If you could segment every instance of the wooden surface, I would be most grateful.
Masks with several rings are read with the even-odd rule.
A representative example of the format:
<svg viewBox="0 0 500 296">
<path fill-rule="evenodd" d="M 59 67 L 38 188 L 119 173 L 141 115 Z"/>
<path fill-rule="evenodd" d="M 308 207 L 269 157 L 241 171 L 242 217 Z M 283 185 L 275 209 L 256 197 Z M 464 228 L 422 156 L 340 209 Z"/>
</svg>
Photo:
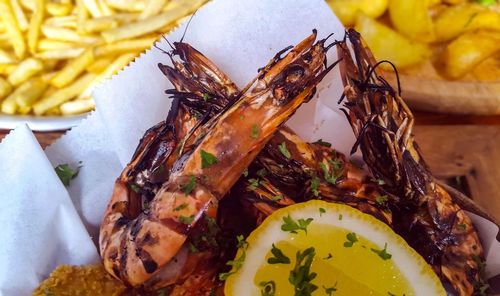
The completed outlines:
<svg viewBox="0 0 500 296">
<path fill-rule="evenodd" d="M 451 115 L 423 112 L 415 112 L 416 125 L 414 132 L 425 159 L 431 170 L 436 177 L 446 181 L 460 180 L 463 186 L 462 191 L 469 196 L 498 220 L 500 219 L 500 116 L 473 116 Z M 50 132 L 48 133 L 37 133 L 36 135 L 43 148 L 47 146 L 61 136 L 65 132 Z M 0 131 L 0 140 L 4 137 L 7 131 Z"/>
</svg>

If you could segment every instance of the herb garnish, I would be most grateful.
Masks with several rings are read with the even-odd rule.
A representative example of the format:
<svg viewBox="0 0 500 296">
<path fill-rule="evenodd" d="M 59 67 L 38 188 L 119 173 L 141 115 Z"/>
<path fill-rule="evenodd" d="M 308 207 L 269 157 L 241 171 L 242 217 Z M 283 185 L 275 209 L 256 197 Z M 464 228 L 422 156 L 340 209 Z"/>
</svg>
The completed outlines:
<svg viewBox="0 0 500 296">
<path fill-rule="evenodd" d="M 255 124 L 253 125 L 252 126 L 251 136 L 253 139 L 257 139 L 259 135 L 259 130 L 257 125 Z"/>
<path fill-rule="evenodd" d="M 278 146 L 279 150 L 286 158 L 290 159 L 291 157 L 291 155 L 289 151 L 286 146 L 286 144 L 287 143 L 283 142 L 279 145 Z"/>
<path fill-rule="evenodd" d="M 205 93 L 203 95 L 203 100 L 206 101 L 210 98 L 209 94 Z"/>
<path fill-rule="evenodd" d="M 371 181 L 378 184 L 379 185 L 385 185 L 385 181 L 381 179 L 371 179 Z"/>
<path fill-rule="evenodd" d="M 335 286 L 329 287 L 325 287 L 324 285 L 322 286 L 325 291 L 325 292 L 328 296 L 332 296 L 335 291 L 337 291 L 336 285 L 337 287 L 337 282 L 333 285 Z"/>
<path fill-rule="evenodd" d="M 188 217 L 181 215 L 180 215 L 178 219 L 180 219 L 178 220 L 184 224 L 190 224 L 192 223 L 194 219 L 194 215 L 192 215 Z"/>
<path fill-rule="evenodd" d="M 458 230 L 465 231 L 467 227 L 466 224 L 462 223 L 460 223 L 456 226 L 460 229 Z"/>
<path fill-rule="evenodd" d="M 331 147 L 332 145 L 331 143 L 324 141 L 322 140 L 324 139 L 320 139 L 315 142 L 312 143 L 315 144 L 320 145 L 326 147 Z"/>
<path fill-rule="evenodd" d="M 251 183 L 247 186 L 247 190 L 249 191 L 252 191 L 256 189 L 259 185 L 259 180 L 254 178 L 250 178 L 252 179 L 247 179 L 249 180 L 247 181 Z"/>
<path fill-rule="evenodd" d="M 333 184 L 335 185 L 337 181 L 342 175 L 343 174 L 342 163 L 337 161 L 329 160 L 328 162 L 330 167 L 332 168 L 332 173 L 330 173 L 329 168 L 322 162 L 319 164 L 321 169 L 322 169 L 324 174 L 324 178 L 328 183 Z"/>
<path fill-rule="evenodd" d="M 284 222 L 281 226 L 281 230 L 286 231 L 297 234 L 298 229 L 299 230 L 303 230 L 307 235 L 307 227 L 313 220 L 313 218 L 304 219 L 300 219 L 296 221 L 291 218 L 290 215 L 285 216 L 287 217 L 283 217 L 283 222 Z"/>
<path fill-rule="evenodd" d="M 294 287 L 295 292 L 294 295 L 297 296 L 310 296 L 318 287 L 310 282 L 317 277 L 317 273 L 310 271 L 311 265 L 313 261 L 315 254 L 315 250 L 312 246 L 302 252 L 298 251 L 296 255 L 296 260 L 295 267 L 290 272 L 289 277 L 289 281 Z"/>
<path fill-rule="evenodd" d="M 247 177 L 249 173 L 248 170 L 249 169 L 245 169 L 242 174 L 244 177 Z"/>
<path fill-rule="evenodd" d="M 238 234 L 237 239 L 238 240 L 237 247 L 240 251 L 241 249 L 241 255 L 237 258 L 235 260 L 231 260 L 226 263 L 226 265 L 232 266 L 232 271 L 224 273 L 220 273 L 219 276 L 219 280 L 224 281 L 231 275 L 237 272 L 241 267 L 246 257 L 246 251 L 248 247 L 248 243 L 245 241 L 243 236 Z"/>
<path fill-rule="evenodd" d="M 218 161 L 218 159 L 212 154 L 202 149 L 200 153 L 201 153 L 202 165 L 202 169 L 210 167 L 212 165 L 217 163 Z"/>
<path fill-rule="evenodd" d="M 343 219 L 343 215 L 341 214 L 339 214 L 338 220 L 342 220 Z"/>
<path fill-rule="evenodd" d="M 135 192 L 135 193 L 139 193 L 140 192 L 140 188 L 137 184 L 133 183 L 132 182 L 129 186 L 131 190 Z"/>
<path fill-rule="evenodd" d="M 272 246 L 271 252 L 274 257 L 272 257 L 268 258 L 267 262 L 270 264 L 288 264 L 291 262 L 289 258 L 278 248 L 273 243 Z"/>
<path fill-rule="evenodd" d="M 319 208 L 320 218 L 322 215 L 322 214 L 326 213 L 326 210 L 323 208 Z"/>
<path fill-rule="evenodd" d="M 496 4 L 494 3 L 498 0 L 476 0 L 476 2 L 482 5 L 486 5 L 485 6 Z"/>
<path fill-rule="evenodd" d="M 196 185 L 196 177 L 194 176 L 190 176 L 189 179 L 188 183 L 187 183 L 183 186 L 183 190 L 185 195 L 189 195 L 195 187 Z"/>
<path fill-rule="evenodd" d="M 158 295 L 156 296 L 166 296 L 166 292 L 165 288 L 158 290 Z"/>
<path fill-rule="evenodd" d="M 188 207 L 188 204 L 187 203 L 183 203 L 178 206 L 174 208 L 174 211 L 179 211 Z"/>
<path fill-rule="evenodd" d="M 191 242 L 189 244 L 189 249 L 191 253 L 198 253 L 199 251 L 197 247 Z"/>
<path fill-rule="evenodd" d="M 382 196 L 377 196 L 376 199 L 376 203 L 381 205 L 387 202 L 388 200 L 388 196 L 386 195 L 380 195 Z"/>
<path fill-rule="evenodd" d="M 384 260 L 388 260 L 392 258 L 392 255 L 388 253 L 387 252 L 387 243 L 385 243 L 384 249 L 380 250 L 379 250 L 372 248 L 371 249 L 374 253 L 378 254 L 378 256 Z"/>
<path fill-rule="evenodd" d="M 73 170 L 68 164 L 61 164 L 55 167 L 55 171 L 61 181 L 65 186 L 69 186 L 72 179 L 76 178 L 82 165 L 80 164 L 83 162 L 79 162 L 77 168 Z"/>
<path fill-rule="evenodd" d="M 261 291 L 261 296 L 274 296 L 275 294 L 276 289 L 276 285 L 274 281 L 263 281 L 258 284 L 263 288 Z"/>
<path fill-rule="evenodd" d="M 272 197 L 271 198 L 272 201 L 279 201 L 283 199 L 283 195 L 279 194 L 281 195 L 276 195 Z"/>
<path fill-rule="evenodd" d="M 352 232 L 350 234 L 349 232 L 346 236 L 347 241 L 343 243 L 344 247 L 351 247 L 355 244 L 354 243 L 358 242 L 358 240 L 356 234 L 357 233 Z"/>
<path fill-rule="evenodd" d="M 310 187 L 313 194 L 317 197 L 319 194 L 318 188 L 320 183 L 320 179 L 316 176 L 313 176 L 311 180 L 311 184 Z"/>
</svg>

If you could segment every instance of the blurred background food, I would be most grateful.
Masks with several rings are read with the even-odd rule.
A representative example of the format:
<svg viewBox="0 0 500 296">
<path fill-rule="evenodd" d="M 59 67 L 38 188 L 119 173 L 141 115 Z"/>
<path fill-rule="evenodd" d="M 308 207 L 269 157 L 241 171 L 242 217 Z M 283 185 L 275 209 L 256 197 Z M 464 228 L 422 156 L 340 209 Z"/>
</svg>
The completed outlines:
<svg viewBox="0 0 500 296">
<path fill-rule="evenodd" d="M 120 70 L 143 51 L 148 48 L 163 34 L 171 30 L 181 18 L 191 13 L 203 4 L 207 0 L 0 0 L 0 113 L 24 115 L 70 115 L 87 112 L 95 107 L 91 94 L 92 88 L 98 83 Z"/>
<path fill-rule="evenodd" d="M 417 75 L 424 73 L 426 77 L 439 79 L 473 81 L 500 81 L 500 3 L 496 0 L 340 0 L 326 0 L 345 26 L 353 27 L 361 33 L 377 59 L 392 61 L 404 74 Z"/>
</svg>

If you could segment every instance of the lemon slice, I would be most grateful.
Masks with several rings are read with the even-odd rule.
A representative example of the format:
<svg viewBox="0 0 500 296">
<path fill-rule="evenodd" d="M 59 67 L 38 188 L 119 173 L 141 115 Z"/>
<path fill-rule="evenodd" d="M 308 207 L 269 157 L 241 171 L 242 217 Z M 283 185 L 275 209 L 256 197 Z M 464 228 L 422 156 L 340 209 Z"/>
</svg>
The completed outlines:
<svg viewBox="0 0 500 296">
<path fill-rule="evenodd" d="M 316 200 L 287 207 L 274 212 L 255 230 L 247 238 L 247 244 L 239 250 L 233 263 L 233 271 L 226 281 L 225 290 L 226 295 L 360 295 L 447 295 L 438 278 L 429 265 L 405 241 L 386 225 L 378 220 L 351 207 Z"/>
</svg>

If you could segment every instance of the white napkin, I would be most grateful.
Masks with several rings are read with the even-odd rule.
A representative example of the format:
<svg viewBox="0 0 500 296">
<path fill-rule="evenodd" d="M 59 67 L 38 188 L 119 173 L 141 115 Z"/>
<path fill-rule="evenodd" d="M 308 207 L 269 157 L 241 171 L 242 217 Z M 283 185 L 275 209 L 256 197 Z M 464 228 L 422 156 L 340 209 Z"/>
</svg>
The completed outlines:
<svg viewBox="0 0 500 296">
<path fill-rule="evenodd" d="M 0 295 L 7 296 L 27 295 L 60 264 L 90 264 L 95 262 L 99 259 L 96 248 L 81 221 L 67 192 L 31 131 L 25 126 L 20 126 L 9 134 L 0 145 L 0 161 L 2 168 L 0 175 L 0 201 L 2 205 L 0 209 L 0 224 L 3 228 L 0 232 Z"/>
</svg>

